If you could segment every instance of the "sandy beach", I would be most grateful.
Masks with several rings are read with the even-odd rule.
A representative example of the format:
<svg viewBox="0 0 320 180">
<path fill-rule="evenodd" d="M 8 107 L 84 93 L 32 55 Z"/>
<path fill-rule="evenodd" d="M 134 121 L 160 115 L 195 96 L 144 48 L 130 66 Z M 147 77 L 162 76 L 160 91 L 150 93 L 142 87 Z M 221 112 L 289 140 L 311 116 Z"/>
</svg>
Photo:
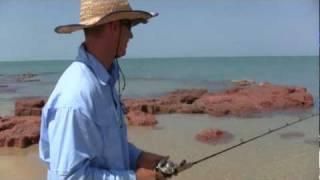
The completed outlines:
<svg viewBox="0 0 320 180">
<path fill-rule="evenodd" d="M 313 127 L 318 127 L 318 116 L 308 120 L 235 149 L 200 164 L 184 172 L 173 178 L 177 180 L 206 180 L 210 179 L 229 180 L 312 180 L 318 179 L 318 155 L 317 130 Z M 172 115 L 156 115 L 159 123 L 156 127 L 128 127 L 130 141 L 143 149 L 163 154 L 170 155 L 171 159 L 178 162 L 184 159 L 190 161 L 194 161 L 201 158 L 206 155 L 214 153 L 239 142 L 239 138 L 246 139 L 266 131 L 270 128 L 274 128 L 282 125 L 286 122 L 297 120 L 296 116 L 291 115 L 271 116 L 260 118 L 241 119 L 237 118 L 216 118 L 205 115 L 191 115 L 176 114 Z M 36 180 L 45 179 L 46 173 L 46 167 L 38 158 L 38 146 L 35 145 L 25 149 L 0 148 L 0 179 L 13 180 L 32 179 Z M 195 140 L 194 136 L 198 131 L 208 127 L 213 127 L 233 132 L 234 139 L 226 144 L 210 145 L 204 144 Z M 291 138 L 283 138 L 284 133 L 298 133 L 302 135 Z"/>
</svg>

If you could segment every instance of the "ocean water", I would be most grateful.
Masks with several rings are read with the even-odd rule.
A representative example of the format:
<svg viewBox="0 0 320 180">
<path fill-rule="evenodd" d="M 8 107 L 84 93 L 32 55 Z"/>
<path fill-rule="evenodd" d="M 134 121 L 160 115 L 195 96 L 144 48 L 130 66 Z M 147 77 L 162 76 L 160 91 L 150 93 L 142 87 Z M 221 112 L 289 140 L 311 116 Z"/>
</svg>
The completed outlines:
<svg viewBox="0 0 320 180">
<path fill-rule="evenodd" d="M 206 88 L 212 91 L 219 91 L 232 86 L 231 80 L 247 79 L 259 82 L 269 82 L 277 84 L 302 86 L 307 88 L 317 100 L 319 96 L 319 66 L 318 57 L 312 57 L 230 57 L 220 58 L 216 57 L 212 58 L 160 58 L 138 59 L 120 59 L 119 62 L 125 74 L 126 80 L 126 88 L 123 93 L 125 97 L 150 97 L 159 96 L 179 88 Z M 47 97 L 50 93 L 59 77 L 63 71 L 72 61 L 30 61 L 28 62 L 0 62 L 0 115 L 7 115 L 12 114 L 13 106 L 14 101 L 18 98 L 25 97 Z M 32 78 L 36 81 L 28 82 L 17 82 L 17 75 L 30 73 L 38 75 Z"/>
<path fill-rule="evenodd" d="M 126 76 L 126 88 L 123 96 L 136 98 L 147 97 L 156 97 L 177 89 L 186 88 L 206 88 L 212 91 L 219 91 L 232 86 L 232 80 L 246 79 L 277 84 L 300 86 L 306 87 L 315 99 L 315 106 L 310 110 L 295 112 L 264 114 L 260 116 L 249 118 L 238 118 L 230 117 L 218 118 L 205 115 L 190 115 L 180 114 L 156 115 L 159 124 L 155 128 L 145 127 L 128 127 L 130 141 L 142 148 L 152 152 L 168 155 L 174 160 L 179 161 L 183 159 L 193 161 L 238 143 L 240 139 L 247 139 L 264 132 L 271 128 L 275 128 L 304 116 L 318 112 L 319 106 L 319 62 L 318 57 L 236 57 L 216 58 L 161 58 L 139 59 L 120 59 L 120 64 Z M 172 179 L 183 180 L 203 179 L 236 180 L 317 180 L 319 175 L 318 166 L 318 151 L 319 117 L 315 117 L 223 154 L 215 158 L 198 165 Z M 40 62 L 0 62 L 0 116 L 13 114 L 13 106 L 16 99 L 23 97 L 47 97 L 53 89 L 55 83 L 65 68 L 69 65 L 72 61 L 42 61 Z M 45 166 L 39 162 L 37 155 L 37 145 L 23 150 L 15 149 L 0 149 L 0 179 L 45 179 Z M 233 139 L 223 144 L 209 145 L 197 142 L 194 138 L 195 133 L 207 128 L 217 128 L 233 133 Z M 17 82 L 18 75 L 28 73 L 36 74 L 31 82 Z M 292 138 L 285 138 L 286 133 L 299 134 Z M 29 166 L 32 161 L 33 166 Z"/>
</svg>

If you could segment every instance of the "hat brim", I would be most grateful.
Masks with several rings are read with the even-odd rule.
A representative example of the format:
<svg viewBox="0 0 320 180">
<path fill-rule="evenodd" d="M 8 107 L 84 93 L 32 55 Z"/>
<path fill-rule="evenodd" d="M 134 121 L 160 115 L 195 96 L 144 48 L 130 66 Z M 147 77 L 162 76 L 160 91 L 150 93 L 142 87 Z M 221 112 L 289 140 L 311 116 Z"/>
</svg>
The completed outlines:
<svg viewBox="0 0 320 180">
<path fill-rule="evenodd" d="M 99 25 L 119 20 L 124 20 L 124 19 L 133 21 L 132 22 L 132 26 L 135 26 L 141 23 L 147 23 L 149 19 L 153 17 L 158 16 L 158 13 L 149 12 L 145 11 L 137 10 L 132 10 L 128 11 L 119 11 L 112 13 L 108 14 L 96 22 L 91 24 L 71 24 L 59 26 L 55 28 L 55 32 L 57 33 L 61 33 L 65 34 L 84 29 L 84 28 L 88 28 Z"/>
</svg>

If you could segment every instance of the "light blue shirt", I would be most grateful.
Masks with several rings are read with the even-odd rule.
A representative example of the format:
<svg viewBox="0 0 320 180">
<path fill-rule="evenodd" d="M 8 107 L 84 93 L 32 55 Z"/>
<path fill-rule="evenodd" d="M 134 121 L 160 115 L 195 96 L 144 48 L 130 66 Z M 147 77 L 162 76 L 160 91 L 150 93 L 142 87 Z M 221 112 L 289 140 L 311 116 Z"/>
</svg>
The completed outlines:
<svg viewBox="0 0 320 180">
<path fill-rule="evenodd" d="M 79 54 L 77 58 L 65 71 L 60 78 L 42 111 L 41 127 L 39 147 L 40 158 L 48 165 L 48 172 L 47 176 L 48 180 L 60 180 L 64 179 L 71 180 L 131 180 L 136 180 L 135 176 L 136 162 L 141 151 L 127 141 L 127 128 L 124 122 L 123 110 L 117 93 L 114 86 L 119 77 L 119 68 L 117 64 L 113 63 L 111 70 L 107 71 L 97 59 L 86 51 L 82 44 L 79 49 Z"/>
</svg>

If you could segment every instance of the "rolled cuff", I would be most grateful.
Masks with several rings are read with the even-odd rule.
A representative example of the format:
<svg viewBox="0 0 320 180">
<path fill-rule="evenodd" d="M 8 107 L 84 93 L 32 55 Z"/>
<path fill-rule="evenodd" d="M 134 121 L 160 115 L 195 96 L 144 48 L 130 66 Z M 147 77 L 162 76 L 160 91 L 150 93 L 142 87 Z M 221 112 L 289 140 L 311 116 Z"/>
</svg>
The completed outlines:
<svg viewBox="0 0 320 180">
<path fill-rule="evenodd" d="M 137 166 L 136 168 L 137 164 L 137 161 L 142 152 L 143 151 L 139 149 L 134 145 L 130 143 L 128 143 L 129 148 L 130 164 L 130 169 L 135 170 L 136 170 Z"/>
</svg>

